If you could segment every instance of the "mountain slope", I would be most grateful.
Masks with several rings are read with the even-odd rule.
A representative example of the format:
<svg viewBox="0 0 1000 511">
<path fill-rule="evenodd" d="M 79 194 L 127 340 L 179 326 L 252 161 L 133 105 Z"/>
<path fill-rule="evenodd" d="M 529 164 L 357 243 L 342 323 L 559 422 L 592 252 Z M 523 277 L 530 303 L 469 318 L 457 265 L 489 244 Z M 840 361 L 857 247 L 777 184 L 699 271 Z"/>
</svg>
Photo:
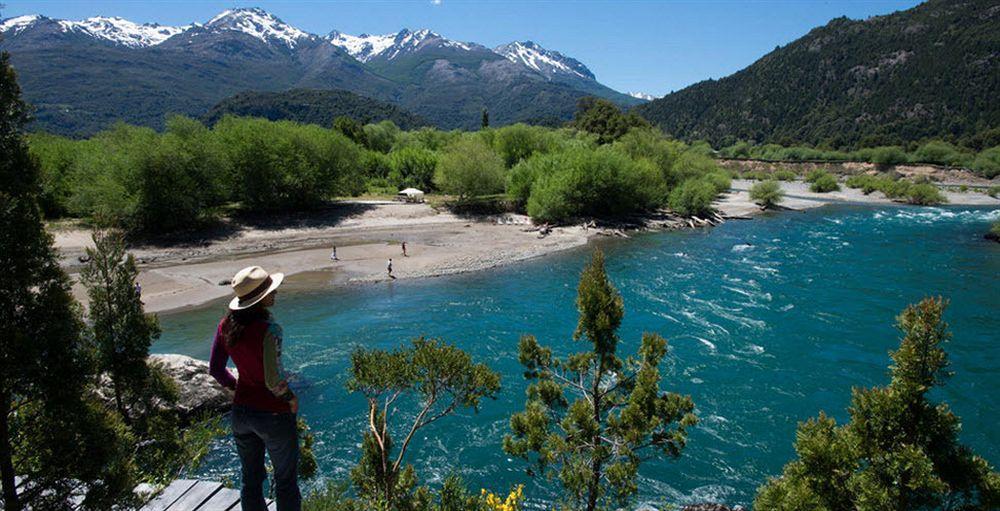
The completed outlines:
<svg viewBox="0 0 1000 511">
<path fill-rule="evenodd" d="M 716 145 L 727 145 L 741 139 L 759 142 L 797 141 L 838 147 L 860 144 L 890 144 L 930 137 L 962 137 L 1000 125 L 1000 18 L 1000 5 L 991 0 L 932 0 L 911 9 L 862 21 L 839 18 L 772 52 L 745 69 L 723 79 L 702 82 L 640 106 L 634 110 L 673 135 L 688 139 L 706 139 Z"/>
<path fill-rule="evenodd" d="M 167 113 L 200 115 L 225 98 L 242 91 L 279 91 L 298 88 L 319 89 L 342 89 L 398 105 L 443 128 L 478 128 L 482 109 L 489 109 L 491 120 L 497 125 L 538 118 L 569 119 L 579 98 L 593 94 L 630 106 L 639 101 L 601 85 L 587 68 L 575 60 L 533 45 L 532 51 L 561 59 L 574 73 L 560 73 L 505 56 L 479 44 L 454 41 L 428 30 L 406 30 L 379 36 L 352 36 L 334 31 L 324 37 L 301 31 L 260 8 L 227 9 L 203 24 L 195 23 L 180 27 L 138 24 L 119 18 L 92 18 L 81 21 L 56 20 L 40 16 L 23 16 L 0 21 L 0 49 L 10 50 L 27 99 L 37 107 L 35 128 L 73 135 L 88 135 L 118 120 L 160 128 Z"/>
<path fill-rule="evenodd" d="M 294 89 L 281 92 L 246 92 L 229 97 L 215 105 L 203 118 L 207 123 L 213 124 L 226 115 L 261 117 L 273 120 L 289 120 L 329 127 L 337 116 L 347 116 L 363 123 L 371 123 L 386 120 L 392 121 L 398 126 L 407 130 L 430 124 L 421 118 L 392 104 L 358 95 L 344 90 L 324 90 Z"/>
</svg>

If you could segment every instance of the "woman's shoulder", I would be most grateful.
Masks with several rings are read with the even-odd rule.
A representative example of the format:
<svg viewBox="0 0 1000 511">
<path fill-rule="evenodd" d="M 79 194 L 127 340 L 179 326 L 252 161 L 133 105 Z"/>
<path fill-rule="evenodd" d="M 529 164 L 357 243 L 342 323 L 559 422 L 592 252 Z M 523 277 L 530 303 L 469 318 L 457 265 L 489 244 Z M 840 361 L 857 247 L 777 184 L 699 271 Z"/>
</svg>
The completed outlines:
<svg viewBox="0 0 1000 511">
<path fill-rule="evenodd" d="M 278 338 L 282 337 L 283 333 L 282 327 L 278 323 L 272 319 L 266 320 L 267 326 L 267 333 Z"/>
</svg>

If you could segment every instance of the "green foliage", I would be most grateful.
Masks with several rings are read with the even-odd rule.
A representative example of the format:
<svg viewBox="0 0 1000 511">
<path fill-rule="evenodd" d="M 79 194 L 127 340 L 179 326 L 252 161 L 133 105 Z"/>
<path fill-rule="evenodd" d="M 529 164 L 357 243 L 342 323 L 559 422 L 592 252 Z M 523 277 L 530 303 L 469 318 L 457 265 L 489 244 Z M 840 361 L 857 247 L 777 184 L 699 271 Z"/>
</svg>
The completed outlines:
<svg viewBox="0 0 1000 511">
<path fill-rule="evenodd" d="M 684 182 L 670 193 L 669 200 L 670 209 L 679 215 L 688 217 L 709 215 L 713 210 L 712 204 L 717 194 L 715 186 L 710 182 L 700 179 L 692 179 Z"/>
<path fill-rule="evenodd" d="M 885 167 L 890 167 L 895 165 L 907 163 L 908 157 L 901 147 L 893 146 L 885 146 L 883 147 L 877 147 L 873 149 L 868 153 L 867 160 L 880 166 Z"/>
<path fill-rule="evenodd" d="M 579 323 L 572 338 L 587 343 L 589 349 L 560 359 L 530 335 L 522 337 L 519 344 L 519 358 L 530 382 L 524 411 L 516 413 L 510 419 L 511 434 L 504 437 L 503 448 L 508 454 L 528 461 L 546 476 L 559 479 L 565 490 L 566 506 L 590 511 L 626 504 L 637 492 L 636 479 L 641 461 L 654 456 L 678 457 L 685 444 L 687 428 L 695 425 L 694 406 L 689 397 L 660 391 L 659 366 L 666 352 L 666 340 L 655 334 L 643 334 L 638 356 L 621 359 L 617 353 L 618 341 L 617 330 L 624 314 L 622 298 L 606 276 L 602 252 L 596 251 L 592 261 L 583 271 L 578 290 Z"/>
<path fill-rule="evenodd" d="M 797 174 L 793 171 L 788 169 L 782 169 L 777 171 L 773 175 L 773 179 L 780 181 L 793 181 L 797 178 Z"/>
<path fill-rule="evenodd" d="M 362 124 L 387 122 L 409 129 L 429 125 L 428 121 L 392 103 L 363 96 L 346 90 L 332 89 L 317 90 L 313 89 L 294 89 L 277 92 L 263 91 L 249 91 L 236 94 L 220 101 L 210 108 L 203 118 L 208 124 L 213 125 L 224 117 L 231 116 L 264 118 L 273 121 L 293 121 L 298 123 L 328 126 L 338 118 L 344 117 L 358 121 Z M 360 139 L 356 139 L 348 135 L 354 141 L 360 143 Z"/>
<path fill-rule="evenodd" d="M 619 107 L 610 101 L 594 97 L 584 97 L 579 100 L 575 116 L 572 125 L 578 129 L 597 134 L 599 143 L 604 144 L 612 142 L 624 135 L 631 129 L 637 127 L 649 127 L 649 122 L 632 112 L 622 113 Z"/>
<path fill-rule="evenodd" d="M 80 482 L 91 488 L 82 505 L 83 509 L 109 509 L 114 504 L 129 505 L 134 481 L 128 446 L 131 440 L 121 422 L 93 399 L 89 385 L 95 376 L 91 345 L 70 290 L 70 280 L 60 267 L 52 239 L 42 225 L 38 199 L 42 191 L 37 161 L 30 155 L 22 130 L 28 119 L 26 105 L 20 100 L 20 90 L 5 51 L 0 56 L 0 262 L 7 273 L 0 283 L 0 375 L 0 485 L 3 489 L 3 506 L 5 510 L 20 511 L 25 505 L 35 509 L 55 509 L 62 505 Z M 23 501 L 14 490 L 14 477 L 27 474 L 36 492 Z"/>
<path fill-rule="evenodd" d="M 225 117 L 213 129 L 223 143 L 232 166 L 231 183 L 233 198 L 242 202 L 245 207 L 257 210 L 286 210 L 313 207 L 331 196 L 356 194 L 361 192 L 361 183 L 357 174 L 360 149 L 343 135 L 317 126 L 299 125 L 289 122 L 273 122 L 257 119 Z"/>
<path fill-rule="evenodd" d="M 29 135 L 28 140 L 31 153 L 40 163 L 42 192 L 39 196 L 39 204 L 46 218 L 57 218 L 68 214 L 68 204 L 72 193 L 71 174 L 77 153 L 83 144 L 66 138 L 42 133 Z"/>
<path fill-rule="evenodd" d="M 915 509 L 993 509 L 1000 505 L 1000 476 L 986 461 L 958 442 L 960 422 L 945 403 L 934 403 L 927 397 L 930 390 L 943 385 L 950 374 L 946 370 L 948 362 L 943 346 L 951 336 L 942 317 L 947 303 L 940 299 L 929 298 L 906 308 L 896 321 L 903 336 L 898 350 L 891 353 L 890 382 L 887 387 L 857 388 L 852 393 L 849 423 L 839 426 L 824 414 L 799 425 L 795 445 L 798 458 L 786 465 L 780 477 L 772 479 L 759 490 L 753 508 L 763 511 L 821 509 L 835 511 L 862 509 L 910 510 Z"/>
<path fill-rule="evenodd" d="M 346 116 L 339 116 L 334 119 L 333 126 L 333 130 L 340 133 L 358 145 L 367 147 L 366 133 L 362 125 L 350 117 Z"/>
<path fill-rule="evenodd" d="M 493 141 L 494 148 L 501 156 L 507 169 L 537 153 L 545 153 L 554 150 L 557 144 L 551 130 L 519 123 L 494 130 L 495 134 Z"/>
<path fill-rule="evenodd" d="M 920 183 L 910 186 L 907 192 L 907 202 L 912 204 L 923 205 L 933 205 L 947 202 L 947 200 L 941 191 L 934 185 L 927 183 Z"/>
<path fill-rule="evenodd" d="M 828 173 L 823 173 L 813 178 L 810 187 L 810 191 L 818 193 L 825 193 L 839 190 L 840 187 L 835 176 Z"/>
<path fill-rule="evenodd" d="M 773 180 L 767 180 L 755 184 L 750 188 L 749 193 L 750 198 L 763 209 L 768 209 L 773 207 L 783 200 L 784 194 L 779 183 Z"/>
<path fill-rule="evenodd" d="M 988 188 L 986 194 L 994 198 L 997 198 L 1000 194 L 1000 185 L 995 185 Z"/>
<path fill-rule="evenodd" d="M 972 164 L 972 168 L 985 177 L 991 179 L 1000 175 L 1000 146 L 996 146 L 989 149 L 984 150 L 977 155 Z"/>
<path fill-rule="evenodd" d="M 848 178 L 846 182 L 847 186 L 853 188 L 860 188 L 866 195 L 876 191 L 881 191 L 887 198 L 906 201 L 912 204 L 929 205 L 946 202 L 946 198 L 935 185 L 928 183 L 917 183 L 904 179 L 894 179 L 887 176 L 855 175 Z"/>
<path fill-rule="evenodd" d="M 383 153 L 388 153 L 392 148 L 400 135 L 400 128 L 395 125 L 392 121 L 385 120 L 375 124 L 368 124 L 363 127 L 365 134 L 365 138 L 369 149 Z"/>
<path fill-rule="evenodd" d="M 606 217 L 647 210 L 657 205 L 657 200 L 662 194 L 657 170 L 647 160 L 634 160 L 621 153 L 610 148 L 591 149 L 584 147 L 575 147 L 556 153 L 534 156 L 542 161 L 531 164 L 529 168 L 552 170 L 537 176 L 531 186 L 530 196 L 527 202 L 527 212 L 532 218 L 548 222 L 584 216 Z M 514 173 L 520 180 L 526 173 L 519 171 Z"/>
<path fill-rule="evenodd" d="M 360 498 L 370 508 L 401 509 L 417 509 L 427 498 L 427 489 L 415 489 L 417 480 L 412 466 L 404 463 L 405 453 L 415 434 L 424 427 L 463 408 L 477 411 L 483 398 L 495 398 L 500 386 L 500 376 L 485 365 L 474 363 L 469 355 L 456 347 L 434 340 L 414 339 L 411 347 L 389 351 L 374 349 L 359 349 L 351 354 L 350 378 L 346 384 L 348 391 L 362 394 L 368 402 L 368 427 L 363 439 L 361 460 L 350 476 Z M 419 403 L 417 412 L 407 427 L 402 429 L 390 422 L 394 415 L 383 412 L 392 409 L 401 396 L 408 402 Z M 394 447 L 393 436 L 406 431 L 397 451 Z"/>
<path fill-rule="evenodd" d="M 489 145 L 478 137 L 463 137 L 448 147 L 440 157 L 434 181 L 438 189 L 451 194 L 458 195 L 460 200 L 465 198 L 496 194 L 504 191 L 506 172 L 503 161 L 492 149 Z"/>
<path fill-rule="evenodd" d="M 390 172 L 388 178 L 398 189 L 413 187 L 426 191 L 433 189 L 433 179 L 437 163 L 437 155 L 430 150 L 412 146 L 407 146 L 389 153 L 389 160 Z"/>
</svg>

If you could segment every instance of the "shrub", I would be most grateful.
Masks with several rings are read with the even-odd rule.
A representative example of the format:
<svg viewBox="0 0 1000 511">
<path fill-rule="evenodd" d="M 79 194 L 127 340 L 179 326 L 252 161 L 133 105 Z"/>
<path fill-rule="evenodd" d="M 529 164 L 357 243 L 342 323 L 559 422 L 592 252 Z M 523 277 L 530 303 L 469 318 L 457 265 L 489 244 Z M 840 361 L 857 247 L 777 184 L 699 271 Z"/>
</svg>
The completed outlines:
<svg viewBox="0 0 1000 511">
<path fill-rule="evenodd" d="M 755 184 L 750 188 L 749 193 L 750 199 L 765 209 L 771 208 L 778 204 L 783 198 L 784 194 L 778 182 L 773 180 L 768 180 Z"/>
<path fill-rule="evenodd" d="M 692 179 L 684 182 L 670 193 L 669 200 L 670 209 L 682 216 L 705 216 L 713 212 L 712 203 L 717 195 L 716 190 L 712 183 L 701 179 Z"/>
<path fill-rule="evenodd" d="M 36 133 L 27 137 L 31 154 L 37 159 L 40 165 L 41 193 L 38 198 L 40 206 L 46 218 L 54 218 L 66 215 L 69 211 L 69 202 L 72 195 L 72 188 L 70 180 L 72 170 L 77 157 L 77 153 L 87 141 L 74 141 L 64 137 L 42 133 Z"/>
<path fill-rule="evenodd" d="M 362 174 L 366 179 L 381 178 L 387 178 L 391 170 L 390 158 L 383 153 L 372 150 L 363 150 L 360 155 L 359 164 Z"/>
<path fill-rule="evenodd" d="M 934 140 L 926 142 L 915 151 L 912 158 L 914 162 L 930 163 L 942 165 L 961 165 L 969 159 L 968 155 L 964 154 L 955 146 L 946 142 Z"/>
<path fill-rule="evenodd" d="M 793 171 L 788 169 L 782 169 L 774 172 L 773 179 L 780 181 L 793 181 L 797 178 L 797 174 Z"/>
<path fill-rule="evenodd" d="M 384 120 L 376 124 L 368 124 L 363 127 L 366 144 L 368 149 L 382 153 L 387 153 L 391 150 L 397 139 L 400 133 L 400 129 L 390 120 Z"/>
<path fill-rule="evenodd" d="M 713 187 L 717 195 L 728 191 L 731 187 L 731 178 L 728 173 L 719 170 L 717 171 L 710 172 L 704 175 L 703 179 L 710 183 Z"/>
<path fill-rule="evenodd" d="M 457 196 L 461 199 L 504 192 L 505 170 L 503 160 L 480 137 L 465 137 L 449 146 L 439 160 L 434 180 L 439 189 Z"/>
<path fill-rule="evenodd" d="M 825 173 L 814 180 L 810 187 L 810 191 L 818 193 L 825 193 L 839 190 L 840 188 L 838 183 L 835 177 L 829 173 Z"/>
<path fill-rule="evenodd" d="M 824 176 L 831 175 L 828 171 L 821 169 L 816 169 L 807 173 L 805 177 L 805 181 L 809 183 L 815 183 L 819 179 Z"/>
<path fill-rule="evenodd" d="M 408 187 L 413 187 L 427 191 L 432 189 L 432 183 L 437 163 L 437 157 L 434 152 L 414 146 L 407 146 L 389 153 L 390 170 L 389 181 L 400 189 Z"/>
<path fill-rule="evenodd" d="M 550 135 L 550 130 L 538 127 L 534 127 L 519 123 L 514 125 L 508 126 L 495 130 L 492 143 L 497 152 L 501 156 L 506 167 L 511 168 L 519 162 L 537 153 L 549 152 L 554 149 L 556 144 Z"/>
<path fill-rule="evenodd" d="M 992 186 L 987 189 L 987 195 L 992 196 L 990 197 L 997 198 L 1000 194 L 1000 186 Z"/>
<path fill-rule="evenodd" d="M 573 217 L 586 216 L 606 217 L 651 209 L 658 205 L 657 198 L 661 195 L 659 175 L 656 168 L 646 160 L 633 160 L 620 152 L 607 148 L 592 149 L 580 147 L 566 150 L 548 155 L 534 156 L 545 160 L 531 166 L 536 170 L 544 169 L 549 171 L 536 176 L 527 203 L 527 212 L 532 218 L 544 221 L 562 221 Z"/>
<path fill-rule="evenodd" d="M 979 153 L 971 164 L 972 169 L 984 177 L 991 179 L 1000 175 L 1000 146 L 996 146 L 985 150 Z"/>
<path fill-rule="evenodd" d="M 908 159 L 906 154 L 900 147 L 894 146 L 884 146 L 872 149 L 869 154 L 869 161 L 883 167 L 890 167 L 895 165 L 907 163 Z"/>
<path fill-rule="evenodd" d="M 925 205 L 931 205 L 946 202 L 946 198 L 936 186 L 926 183 L 909 185 L 907 192 L 907 202 L 912 204 Z"/>
</svg>

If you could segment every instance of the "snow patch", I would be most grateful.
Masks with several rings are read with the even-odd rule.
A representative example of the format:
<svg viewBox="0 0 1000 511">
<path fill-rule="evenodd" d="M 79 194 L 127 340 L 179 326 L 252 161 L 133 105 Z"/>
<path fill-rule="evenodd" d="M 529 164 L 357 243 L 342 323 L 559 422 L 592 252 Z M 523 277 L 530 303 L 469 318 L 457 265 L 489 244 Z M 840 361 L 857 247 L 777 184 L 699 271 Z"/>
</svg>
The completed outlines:
<svg viewBox="0 0 1000 511">
<path fill-rule="evenodd" d="M 573 75 L 588 79 L 594 79 L 592 73 L 581 64 L 564 56 L 558 52 L 548 50 L 530 41 L 515 42 L 495 48 L 494 52 L 499 54 L 513 62 L 522 64 L 534 70 L 547 75 L 563 74 L 568 75 Z"/>
<path fill-rule="evenodd" d="M 81 30 L 95 37 L 130 47 L 145 47 L 157 45 L 171 37 L 187 30 L 191 25 L 181 27 L 167 26 L 156 24 L 140 24 L 118 17 L 104 17 L 98 16 L 79 21 L 59 21 L 60 25 L 69 30 Z"/>
<path fill-rule="evenodd" d="M 35 22 L 43 18 L 42 16 L 35 14 L 31 15 L 24 15 L 7 19 L 0 22 L 0 32 L 6 32 L 13 29 L 13 34 L 16 34 L 35 23 Z"/>
<path fill-rule="evenodd" d="M 384 57 L 389 61 L 402 54 L 416 49 L 426 42 L 433 41 L 441 46 L 461 49 L 466 51 L 471 50 L 471 46 L 465 43 L 447 39 L 438 34 L 427 29 L 412 31 L 405 29 L 398 32 L 380 35 L 363 34 L 355 36 L 334 31 L 328 37 L 329 42 L 335 46 L 342 48 L 355 58 L 362 62 L 368 62 L 377 57 Z"/>
<path fill-rule="evenodd" d="M 626 92 L 626 94 L 635 98 L 640 99 L 647 101 L 651 101 L 656 99 L 656 97 L 650 94 L 636 91 L 637 92 Z"/>
<path fill-rule="evenodd" d="M 284 44 L 290 48 L 294 48 L 303 39 L 308 39 L 315 36 L 289 25 L 273 15 L 258 8 L 239 8 L 237 9 L 228 9 L 213 17 L 205 26 L 212 29 L 229 30 L 245 33 L 261 40 L 266 43 L 277 42 Z"/>
</svg>

